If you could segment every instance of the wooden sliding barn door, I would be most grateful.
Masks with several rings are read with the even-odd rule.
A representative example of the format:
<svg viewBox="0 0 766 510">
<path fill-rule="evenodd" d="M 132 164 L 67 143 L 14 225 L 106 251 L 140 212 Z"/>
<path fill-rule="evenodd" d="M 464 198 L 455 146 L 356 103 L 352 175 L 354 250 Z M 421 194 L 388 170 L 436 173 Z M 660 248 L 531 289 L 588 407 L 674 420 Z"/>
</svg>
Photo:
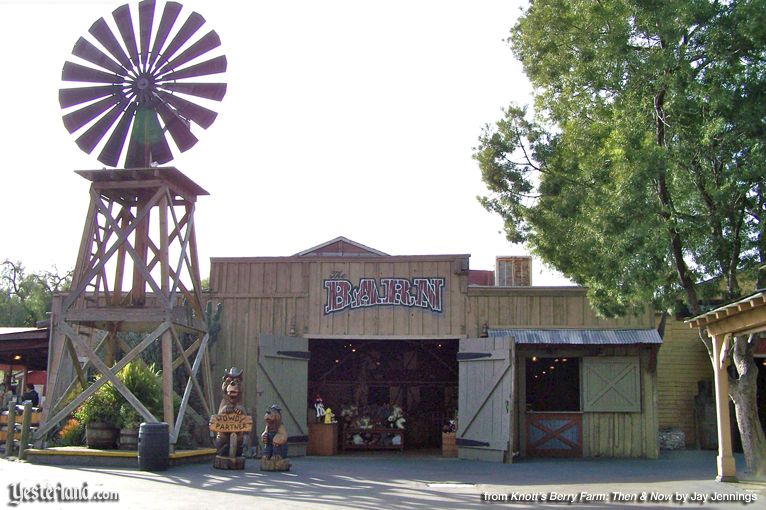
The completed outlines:
<svg viewBox="0 0 766 510">
<path fill-rule="evenodd" d="M 512 462 L 511 446 L 513 442 L 513 406 L 515 354 L 513 340 L 509 337 L 461 339 L 458 356 L 459 366 L 459 382 L 458 427 L 456 441 L 460 458 L 467 459 L 500 462 Z"/>
<path fill-rule="evenodd" d="M 274 403 L 282 408 L 282 420 L 288 432 L 288 456 L 305 456 L 308 439 L 307 424 L 307 384 L 309 355 L 308 340 L 300 337 L 280 337 L 262 334 L 259 338 L 259 348 L 256 387 L 257 394 L 256 408 L 253 412 L 256 421 L 255 440 L 259 440 L 261 434 L 265 427 L 264 416 L 266 409 Z"/>
</svg>

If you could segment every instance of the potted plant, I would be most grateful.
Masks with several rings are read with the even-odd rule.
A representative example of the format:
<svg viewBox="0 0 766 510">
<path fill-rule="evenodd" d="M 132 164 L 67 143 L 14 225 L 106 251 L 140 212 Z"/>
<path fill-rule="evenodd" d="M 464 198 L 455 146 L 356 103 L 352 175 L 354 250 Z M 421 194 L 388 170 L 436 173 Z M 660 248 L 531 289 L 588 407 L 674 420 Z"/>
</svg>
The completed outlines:
<svg viewBox="0 0 766 510">
<path fill-rule="evenodd" d="M 119 412 L 118 424 L 119 428 L 119 449 L 126 450 L 137 450 L 138 428 L 143 419 L 139 413 L 128 403 L 124 402 L 120 407 Z"/>
<path fill-rule="evenodd" d="M 162 411 L 162 402 L 161 371 L 156 369 L 154 365 L 147 366 L 138 362 L 132 362 L 127 364 L 117 377 L 141 402 L 155 417 L 160 415 Z M 145 419 L 119 394 L 119 406 L 117 422 L 119 429 L 120 449 L 135 450 L 137 446 L 138 429 L 140 424 Z"/>
<path fill-rule="evenodd" d="M 456 442 L 457 420 L 457 412 L 454 413 L 455 418 L 447 421 L 442 428 L 442 455 L 448 457 L 456 457 L 458 453 Z"/>
<path fill-rule="evenodd" d="M 97 389 L 78 409 L 75 413 L 75 417 L 85 426 L 86 445 L 90 448 L 96 448 L 105 449 L 114 447 L 117 436 L 117 423 L 119 412 L 118 392 L 111 383 L 107 382 Z"/>
</svg>

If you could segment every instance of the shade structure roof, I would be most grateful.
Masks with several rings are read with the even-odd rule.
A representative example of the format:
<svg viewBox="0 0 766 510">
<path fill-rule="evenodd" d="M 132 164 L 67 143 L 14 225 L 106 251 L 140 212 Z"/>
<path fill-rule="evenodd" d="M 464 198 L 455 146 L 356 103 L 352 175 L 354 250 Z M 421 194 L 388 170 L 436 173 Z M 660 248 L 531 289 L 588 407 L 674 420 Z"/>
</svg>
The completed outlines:
<svg viewBox="0 0 766 510">
<path fill-rule="evenodd" d="M 751 295 L 701 314 L 685 321 L 691 328 L 706 328 L 711 335 L 720 334 L 743 335 L 762 332 L 766 331 L 766 289 L 760 289 Z"/>
<path fill-rule="evenodd" d="M 32 370 L 46 370 L 47 366 L 49 328 L 0 328 L 0 364 L 12 366 L 24 366 Z"/>
<path fill-rule="evenodd" d="M 502 329 L 488 329 L 489 336 L 494 337 L 506 336 L 514 338 L 516 344 L 559 345 L 625 345 L 648 344 L 661 344 L 662 340 L 658 332 L 653 329 L 538 329 L 504 328 Z"/>
</svg>

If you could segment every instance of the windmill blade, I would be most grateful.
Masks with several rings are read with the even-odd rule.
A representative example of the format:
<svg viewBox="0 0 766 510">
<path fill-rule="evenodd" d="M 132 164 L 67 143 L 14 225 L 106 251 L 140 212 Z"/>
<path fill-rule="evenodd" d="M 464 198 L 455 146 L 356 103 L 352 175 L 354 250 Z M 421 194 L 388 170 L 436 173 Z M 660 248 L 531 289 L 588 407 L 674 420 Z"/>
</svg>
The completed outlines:
<svg viewBox="0 0 766 510">
<path fill-rule="evenodd" d="M 123 81 L 121 77 L 117 75 L 104 72 L 92 68 L 66 61 L 62 70 L 62 81 L 92 82 L 101 83 L 119 84 Z"/>
<path fill-rule="evenodd" d="M 157 110 L 166 128 L 170 133 L 176 145 L 182 153 L 194 146 L 198 140 L 192 133 L 190 127 L 173 111 L 164 103 L 158 103 Z"/>
<path fill-rule="evenodd" d="M 134 29 L 130 12 L 129 5 L 126 4 L 115 9 L 112 13 L 123 41 L 124 42 L 131 60 L 134 66 L 139 67 L 139 61 Z"/>
<path fill-rule="evenodd" d="M 73 112 L 64 115 L 63 120 L 65 126 L 70 133 L 72 133 L 100 115 L 112 106 L 120 102 L 115 97 L 111 96 Z"/>
<path fill-rule="evenodd" d="M 193 103 L 177 96 L 168 93 L 160 90 L 158 93 L 163 100 L 175 108 L 180 115 L 185 118 L 193 121 L 197 124 L 206 129 L 212 124 L 217 116 L 217 113 L 211 110 Z"/>
<path fill-rule="evenodd" d="M 105 22 L 104 18 L 100 18 L 90 27 L 89 31 L 105 49 L 125 68 L 129 70 L 132 66 L 130 61 L 109 27 Z"/>
<path fill-rule="evenodd" d="M 172 27 L 176 20 L 182 8 L 181 4 L 174 2 L 168 2 L 165 5 L 152 48 L 149 61 L 149 67 L 153 66 L 159 55 L 160 51 L 168 36 Z"/>
<path fill-rule="evenodd" d="M 146 68 L 147 65 L 150 39 L 154 15 L 155 5 L 155 0 L 142 0 L 139 4 L 139 31 L 141 55 L 141 61 Z"/>
<path fill-rule="evenodd" d="M 134 104 L 130 103 L 120 119 L 117 125 L 107 141 L 100 154 L 98 160 L 107 166 L 116 167 L 121 153 L 126 141 L 131 123 L 136 109 Z"/>
<path fill-rule="evenodd" d="M 85 39 L 80 36 L 72 51 L 73 54 L 104 69 L 111 71 L 116 74 L 122 76 L 126 76 L 127 72 L 124 68 L 106 55 L 102 51 Z"/>
<path fill-rule="evenodd" d="M 165 137 L 156 111 L 144 108 L 137 111 L 134 121 L 125 162 L 126 168 L 136 168 L 149 167 L 152 162 L 165 163 L 172 159 L 172 153 Z"/>
<path fill-rule="evenodd" d="M 105 135 L 117 119 L 123 112 L 124 101 L 121 101 L 82 134 L 76 141 L 77 145 L 85 152 L 90 154 L 99 142 Z"/>
<path fill-rule="evenodd" d="M 117 85 L 108 85 L 104 86 L 99 86 L 59 89 L 59 100 L 61 108 L 67 108 L 79 104 L 103 97 L 119 93 L 121 91 L 121 87 Z"/>
<path fill-rule="evenodd" d="M 205 22 L 204 18 L 196 12 L 192 12 L 192 13 L 179 30 L 163 53 L 162 59 L 159 61 L 163 63 L 167 62 L 183 44 L 191 38 L 191 37 Z"/>
<path fill-rule="evenodd" d="M 177 71 L 170 72 L 166 75 L 161 77 L 161 80 L 176 80 L 185 78 L 189 78 L 220 73 L 225 72 L 227 65 L 226 56 L 220 56 Z"/>
<path fill-rule="evenodd" d="M 218 34 L 214 31 L 210 31 L 171 61 L 165 64 L 157 73 L 158 75 L 162 75 L 166 69 L 170 69 L 177 68 L 199 56 L 204 54 L 213 49 L 220 46 L 221 42 Z"/>
<path fill-rule="evenodd" d="M 224 83 L 184 83 L 170 82 L 162 85 L 162 88 L 168 90 L 204 98 L 219 101 L 221 101 L 225 95 L 228 86 Z"/>
</svg>

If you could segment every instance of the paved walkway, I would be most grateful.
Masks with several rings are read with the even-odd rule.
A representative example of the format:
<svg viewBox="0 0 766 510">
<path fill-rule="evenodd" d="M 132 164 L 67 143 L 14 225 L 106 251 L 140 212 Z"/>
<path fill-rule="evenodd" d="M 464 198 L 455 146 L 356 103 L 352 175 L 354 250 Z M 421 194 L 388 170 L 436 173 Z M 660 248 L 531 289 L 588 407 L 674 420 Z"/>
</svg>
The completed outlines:
<svg viewBox="0 0 766 510">
<path fill-rule="evenodd" d="M 0 460 L 0 504 L 20 490 L 37 488 L 74 492 L 85 484 L 89 498 L 101 491 L 118 493 L 120 502 L 58 503 L 20 503 L 16 508 L 86 508 L 195 509 L 200 508 L 233 509 L 430 509 L 434 508 L 489 509 L 497 505 L 518 508 L 550 508 L 568 505 L 572 508 L 676 508 L 699 506 L 707 509 L 766 508 L 766 482 L 719 483 L 715 481 L 715 451 L 664 452 L 659 460 L 626 459 L 526 460 L 509 466 L 436 457 L 420 457 L 392 454 L 294 458 L 291 472 L 271 473 L 258 471 L 258 460 L 248 459 L 245 471 L 214 470 L 208 463 L 175 467 L 160 473 L 143 472 L 136 469 L 118 469 L 46 466 Z M 734 501 L 714 501 L 710 498 L 727 498 Z M 744 465 L 743 459 L 737 458 L 738 466 Z M 685 503 L 673 500 L 688 498 Z"/>
</svg>

